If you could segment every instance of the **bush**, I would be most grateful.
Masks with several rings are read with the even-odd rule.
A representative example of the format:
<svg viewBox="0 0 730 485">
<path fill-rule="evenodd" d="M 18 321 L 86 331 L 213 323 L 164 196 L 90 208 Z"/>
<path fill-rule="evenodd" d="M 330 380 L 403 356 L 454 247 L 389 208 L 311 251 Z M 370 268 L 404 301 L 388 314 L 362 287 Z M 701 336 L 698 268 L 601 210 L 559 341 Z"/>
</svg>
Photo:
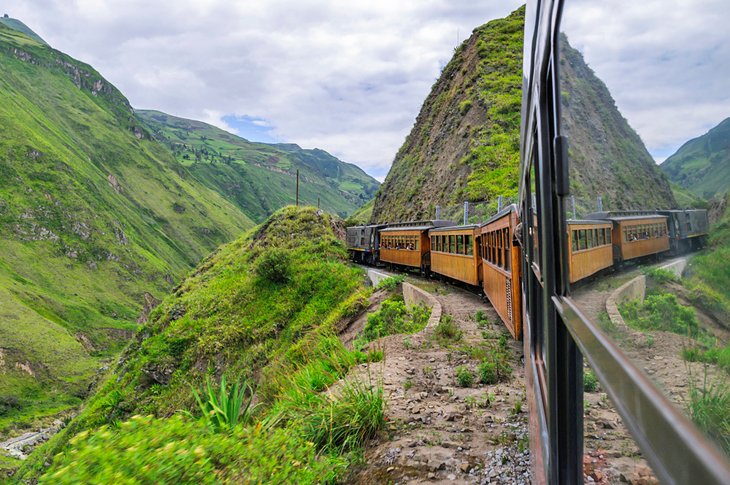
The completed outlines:
<svg viewBox="0 0 730 485">
<path fill-rule="evenodd" d="M 496 365 L 494 362 L 484 361 L 479 364 L 477 369 L 477 373 L 479 377 L 480 382 L 484 384 L 494 384 L 498 382 L 498 378 Z"/>
<path fill-rule="evenodd" d="M 396 276 L 391 276 L 384 279 L 377 285 L 376 289 L 383 289 L 388 291 L 392 291 L 396 289 L 398 285 L 402 284 L 406 277 L 402 275 L 394 275 Z"/>
<path fill-rule="evenodd" d="M 590 370 L 585 370 L 583 377 L 583 390 L 586 392 L 596 392 L 598 388 L 598 381 L 594 373 Z"/>
<path fill-rule="evenodd" d="M 678 281 L 678 278 L 675 273 L 669 270 L 660 268 L 648 268 L 643 271 L 644 274 L 655 282 L 659 284 L 663 284 L 671 281 L 674 282 Z"/>
<path fill-rule="evenodd" d="M 206 380 L 206 386 L 199 391 L 192 389 L 193 394 L 202 414 L 202 418 L 214 431 L 233 430 L 239 422 L 247 423 L 251 420 L 252 414 L 256 407 L 252 405 L 254 391 L 247 383 L 241 384 L 237 382 L 228 389 L 225 376 L 223 376 L 220 383 L 218 395 L 216 394 L 209 376 Z M 248 399 L 244 396 L 248 393 Z"/>
<path fill-rule="evenodd" d="M 289 282 L 291 278 L 291 256 L 287 251 L 279 248 L 268 248 L 258 259 L 256 269 L 256 273 L 262 280 L 277 284 L 281 284 Z"/>
<path fill-rule="evenodd" d="M 389 298 L 383 301 L 379 310 L 368 315 L 367 322 L 363 330 L 354 343 L 355 348 L 360 347 L 366 343 L 387 335 L 415 333 L 423 329 L 427 323 L 430 316 L 430 309 L 422 305 L 414 306 L 409 309 L 402 300 Z"/>
<path fill-rule="evenodd" d="M 627 324 L 640 330 L 668 331 L 687 336 L 694 337 L 699 336 L 699 325 L 693 309 L 680 304 L 675 295 L 668 293 L 662 294 L 649 294 L 643 302 L 636 300 L 621 305 L 620 312 Z"/>
<path fill-rule="evenodd" d="M 689 362 L 701 362 L 716 365 L 730 374 L 730 344 L 723 347 L 715 347 L 705 350 L 698 347 L 685 348 L 682 352 L 682 357 Z"/>
<path fill-rule="evenodd" d="M 719 445 L 726 453 L 730 454 L 730 390 L 725 382 L 720 382 L 712 384 L 707 384 L 706 374 L 701 388 L 691 382 L 690 387 L 689 413 L 692 419 L 699 428 Z"/>
<path fill-rule="evenodd" d="M 443 342 L 446 341 L 450 341 L 455 342 L 461 340 L 463 333 L 453 321 L 453 318 L 449 315 L 444 314 L 434 330 L 434 333 L 437 339 Z"/>
<path fill-rule="evenodd" d="M 237 429 L 231 434 L 216 434 L 201 423 L 177 415 L 167 419 L 137 416 L 123 423 L 116 429 L 106 426 L 92 433 L 82 432 L 71 439 L 72 450 L 57 455 L 52 466 L 41 479 L 41 483 L 66 484 L 89 483 L 312 483 L 329 481 L 346 466 L 344 460 L 325 456 L 319 458 L 315 446 L 302 438 L 300 434 L 288 429 L 265 429 L 259 426 Z"/>
<path fill-rule="evenodd" d="M 471 387 L 474 380 L 474 376 L 467 366 L 459 366 L 456 370 L 456 376 L 457 382 L 460 387 Z"/>
</svg>

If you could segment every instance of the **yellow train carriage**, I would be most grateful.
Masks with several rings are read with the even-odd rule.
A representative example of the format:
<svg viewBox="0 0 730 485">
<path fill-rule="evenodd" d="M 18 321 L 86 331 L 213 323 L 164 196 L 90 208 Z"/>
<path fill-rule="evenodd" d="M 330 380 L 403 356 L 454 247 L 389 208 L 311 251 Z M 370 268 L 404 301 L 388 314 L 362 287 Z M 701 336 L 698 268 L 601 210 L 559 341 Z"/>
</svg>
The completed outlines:
<svg viewBox="0 0 730 485">
<path fill-rule="evenodd" d="M 438 228 L 429 230 L 431 252 L 430 261 L 432 272 L 475 286 L 479 286 L 481 279 L 480 271 L 481 267 L 481 261 L 478 254 L 478 247 L 476 243 L 478 234 L 478 225 L 461 226 Z"/>
<path fill-rule="evenodd" d="M 570 283 L 574 283 L 613 265 L 612 230 L 612 225 L 611 221 L 575 220 L 568 220 L 567 225 L 570 255 L 569 260 L 569 267 Z"/>
</svg>

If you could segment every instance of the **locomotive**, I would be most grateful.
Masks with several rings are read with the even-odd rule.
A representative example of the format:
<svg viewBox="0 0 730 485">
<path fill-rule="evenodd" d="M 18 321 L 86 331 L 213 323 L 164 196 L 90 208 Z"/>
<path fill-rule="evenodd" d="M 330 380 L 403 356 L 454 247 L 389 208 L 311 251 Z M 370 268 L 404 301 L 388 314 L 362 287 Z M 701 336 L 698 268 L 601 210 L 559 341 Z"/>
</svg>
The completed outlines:
<svg viewBox="0 0 730 485">
<path fill-rule="evenodd" d="M 460 282 L 480 289 L 487 297 L 514 338 L 522 338 L 521 283 L 521 261 L 523 248 L 521 241 L 523 228 L 520 220 L 518 207 L 512 204 L 481 224 L 458 225 L 454 222 L 441 220 L 427 220 L 347 227 L 347 246 L 351 259 L 358 264 L 385 265 L 400 269 L 417 269 L 424 276 L 437 276 Z M 656 211 L 612 211 L 591 213 L 582 220 L 567 220 L 568 262 L 569 280 L 572 285 L 630 260 L 636 260 L 653 255 L 675 255 L 702 248 L 706 242 L 709 226 L 706 210 L 660 210 Z"/>
</svg>

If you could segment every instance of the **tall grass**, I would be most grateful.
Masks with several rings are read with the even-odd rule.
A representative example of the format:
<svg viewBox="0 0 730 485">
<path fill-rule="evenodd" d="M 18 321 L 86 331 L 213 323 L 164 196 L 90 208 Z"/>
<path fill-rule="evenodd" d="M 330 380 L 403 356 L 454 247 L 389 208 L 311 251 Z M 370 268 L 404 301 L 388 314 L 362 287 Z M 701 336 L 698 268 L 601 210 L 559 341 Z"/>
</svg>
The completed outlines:
<svg viewBox="0 0 730 485">
<path fill-rule="evenodd" d="M 707 369 L 705 368 L 701 387 L 697 385 L 690 374 L 689 413 L 691 418 L 700 429 L 723 449 L 730 456 L 730 389 L 725 379 L 713 382 L 708 382 Z"/>
</svg>

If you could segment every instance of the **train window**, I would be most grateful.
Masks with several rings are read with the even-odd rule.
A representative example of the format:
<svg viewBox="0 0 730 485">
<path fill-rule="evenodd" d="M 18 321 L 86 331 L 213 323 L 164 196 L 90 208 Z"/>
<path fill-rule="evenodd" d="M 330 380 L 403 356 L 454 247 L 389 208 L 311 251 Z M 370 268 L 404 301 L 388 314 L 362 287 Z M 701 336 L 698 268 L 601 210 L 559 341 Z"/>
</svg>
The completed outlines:
<svg viewBox="0 0 730 485">
<path fill-rule="evenodd" d="M 504 268 L 509 271 L 510 269 L 510 249 L 511 245 L 509 228 L 505 228 L 504 231 Z"/>
<path fill-rule="evenodd" d="M 577 242 L 578 242 L 577 230 L 573 230 L 572 229 L 571 234 L 572 251 L 575 252 L 578 250 Z"/>
<path fill-rule="evenodd" d="M 604 231 L 601 227 L 601 229 L 596 229 L 597 235 L 597 239 L 598 243 L 597 244 L 598 246 L 602 246 L 605 244 L 604 235 Z"/>
<path fill-rule="evenodd" d="M 474 254 L 473 253 L 472 238 L 473 237 L 469 235 L 465 235 L 465 254 L 470 255 Z"/>
<path fill-rule="evenodd" d="M 456 253 L 459 254 L 463 254 L 464 250 L 464 246 L 463 235 L 456 235 L 456 242 L 457 246 Z"/>
</svg>

